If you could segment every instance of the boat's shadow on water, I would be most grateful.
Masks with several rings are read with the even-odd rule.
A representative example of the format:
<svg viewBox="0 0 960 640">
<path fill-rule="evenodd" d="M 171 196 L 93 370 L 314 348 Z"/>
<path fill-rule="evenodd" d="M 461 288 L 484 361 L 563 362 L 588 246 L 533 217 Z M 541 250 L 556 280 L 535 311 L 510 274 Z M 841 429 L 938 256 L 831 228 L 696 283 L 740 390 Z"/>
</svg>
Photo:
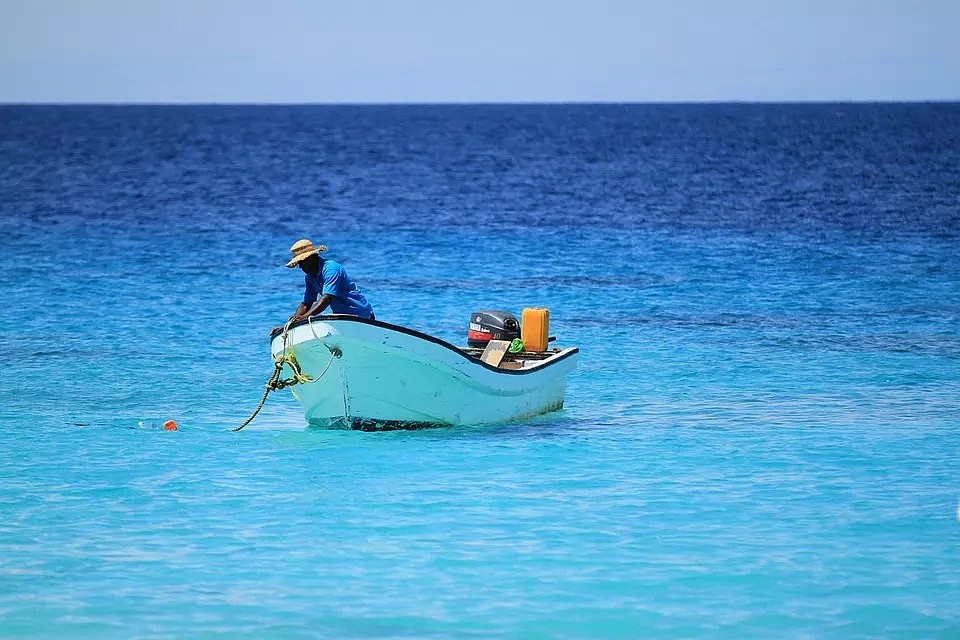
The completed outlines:
<svg viewBox="0 0 960 640">
<path fill-rule="evenodd" d="M 360 425 L 347 426 L 339 423 L 308 423 L 304 432 L 313 434 L 350 433 L 362 437 L 435 439 L 493 437 L 560 437 L 596 428 L 596 423 L 572 417 L 554 414 L 521 421 L 497 423 L 482 425 L 459 425 L 455 426 L 440 424 L 367 421 Z"/>
</svg>

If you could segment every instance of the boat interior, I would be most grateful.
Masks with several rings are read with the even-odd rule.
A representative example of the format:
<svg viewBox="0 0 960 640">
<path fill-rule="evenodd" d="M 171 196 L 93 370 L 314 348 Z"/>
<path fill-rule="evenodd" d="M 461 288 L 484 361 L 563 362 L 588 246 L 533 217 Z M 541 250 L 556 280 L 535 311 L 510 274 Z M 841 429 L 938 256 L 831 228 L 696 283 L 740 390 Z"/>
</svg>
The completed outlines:
<svg viewBox="0 0 960 640">
<path fill-rule="evenodd" d="M 557 348 L 547 351 L 524 351 L 513 353 L 509 352 L 510 342 L 503 340 L 491 340 L 484 348 L 476 347 L 461 347 L 462 351 L 470 357 L 481 361 L 491 366 L 506 369 L 519 370 L 544 360 L 561 351 Z"/>
</svg>

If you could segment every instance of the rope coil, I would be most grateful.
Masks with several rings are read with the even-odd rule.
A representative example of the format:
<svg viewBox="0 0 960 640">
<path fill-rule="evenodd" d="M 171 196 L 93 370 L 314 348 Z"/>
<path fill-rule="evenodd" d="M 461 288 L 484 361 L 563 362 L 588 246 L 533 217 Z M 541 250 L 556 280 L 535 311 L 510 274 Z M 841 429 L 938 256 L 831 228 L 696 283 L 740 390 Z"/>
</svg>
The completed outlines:
<svg viewBox="0 0 960 640">
<path fill-rule="evenodd" d="M 290 321 L 285 324 L 283 330 L 283 347 L 279 354 L 274 357 L 274 370 L 266 385 L 264 392 L 257 406 L 249 417 L 230 431 L 237 432 L 246 427 L 258 414 L 263 407 L 270 393 L 275 390 L 280 390 L 300 384 L 310 384 L 318 381 L 326 374 L 334 359 L 342 355 L 339 349 L 329 347 L 316 333 L 313 329 L 312 323 L 308 317 L 308 323 L 314 336 L 331 351 L 331 357 L 327 364 L 318 376 L 312 377 L 304 373 L 293 351 L 287 345 Z M 292 372 L 292 376 L 288 378 L 281 378 L 283 366 L 288 365 Z"/>
</svg>

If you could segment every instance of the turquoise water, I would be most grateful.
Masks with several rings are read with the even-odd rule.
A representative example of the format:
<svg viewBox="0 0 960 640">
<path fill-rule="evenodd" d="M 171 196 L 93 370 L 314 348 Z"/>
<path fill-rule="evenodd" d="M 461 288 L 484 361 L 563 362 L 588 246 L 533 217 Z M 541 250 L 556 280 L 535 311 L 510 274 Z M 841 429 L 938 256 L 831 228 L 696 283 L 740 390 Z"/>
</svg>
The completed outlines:
<svg viewBox="0 0 960 640">
<path fill-rule="evenodd" d="M 0 108 L 0 237 L 3 304 L 0 313 L 0 638 L 677 637 L 960 637 L 960 228 L 956 105 L 737 106 L 680 107 Z M 563 411 L 520 424 L 381 433 L 308 429 L 291 396 L 275 393 L 257 420 L 240 434 L 227 432 L 252 411 L 271 372 L 267 333 L 296 307 L 302 279 L 281 266 L 293 241 L 302 236 L 327 244 L 364 290 L 378 317 L 463 344 L 472 309 L 548 306 L 558 344 L 581 347 Z M 181 431 L 159 429 L 171 417 Z"/>
</svg>

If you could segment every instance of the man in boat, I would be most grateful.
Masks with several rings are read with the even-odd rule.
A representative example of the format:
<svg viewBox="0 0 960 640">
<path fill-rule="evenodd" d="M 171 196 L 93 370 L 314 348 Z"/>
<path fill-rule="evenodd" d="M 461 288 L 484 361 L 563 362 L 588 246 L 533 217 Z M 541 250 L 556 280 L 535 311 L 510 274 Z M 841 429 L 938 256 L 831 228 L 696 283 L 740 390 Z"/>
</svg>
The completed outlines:
<svg viewBox="0 0 960 640">
<path fill-rule="evenodd" d="M 333 313 L 355 315 L 363 318 L 374 319 L 374 314 L 371 306 L 355 283 L 349 276 L 341 264 L 330 259 L 322 258 L 319 254 L 328 248 L 324 245 L 315 246 L 309 239 L 300 239 L 291 246 L 292 259 L 286 264 L 287 269 L 299 266 L 304 275 L 305 291 L 303 299 L 290 319 L 292 321 L 302 320 L 320 313 L 329 307 Z"/>
</svg>

